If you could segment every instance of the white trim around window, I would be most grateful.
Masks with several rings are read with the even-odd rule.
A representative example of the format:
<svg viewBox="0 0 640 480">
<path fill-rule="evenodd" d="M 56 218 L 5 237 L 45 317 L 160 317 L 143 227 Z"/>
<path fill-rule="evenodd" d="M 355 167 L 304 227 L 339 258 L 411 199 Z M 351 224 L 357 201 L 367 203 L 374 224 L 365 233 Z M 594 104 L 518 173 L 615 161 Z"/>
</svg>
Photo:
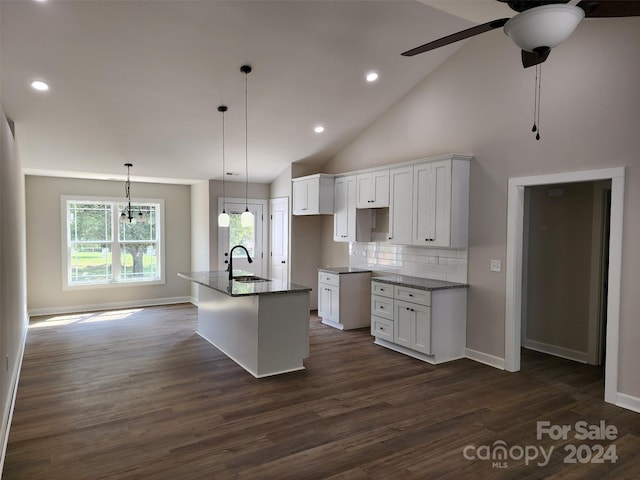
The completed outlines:
<svg viewBox="0 0 640 480">
<path fill-rule="evenodd" d="M 156 259 L 156 275 L 146 280 L 121 278 L 120 262 L 114 260 L 120 257 L 120 245 L 128 242 L 120 240 L 119 230 L 121 226 L 119 222 L 120 211 L 119 206 L 126 203 L 125 199 L 114 197 L 104 197 L 73 195 L 62 195 L 60 203 L 61 231 L 61 263 L 62 285 L 63 290 L 71 290 L 157 285 L 166 283 L 165 274 L 165 213 L 164 199 L 135 199 L 131 204 L 134 209 L 139 206 L 155 206 L 156 215 L 155 222 L 156 235 L 154 239 L 149 240 L 153 247 L 153 252 Z M 108 205 L 110 209 L 109 220 L 110 227 L 105 225 L 105 230 L 110 228 L 110 232 L 105 233 L 105 237 L 88 243 L 104 243 L 110 245 L 109 253 L 106 257 L 111 256 L 111 268 L 107 269 L 108 273 L 93 281 L 74 283 L 71 275 L 72 261 L 71 245 L 83 243 L 76 241 L 70 241 L 69 236 L 70 214 L 69 206 L 74 203 L 80 203 Z"/>
</svg>

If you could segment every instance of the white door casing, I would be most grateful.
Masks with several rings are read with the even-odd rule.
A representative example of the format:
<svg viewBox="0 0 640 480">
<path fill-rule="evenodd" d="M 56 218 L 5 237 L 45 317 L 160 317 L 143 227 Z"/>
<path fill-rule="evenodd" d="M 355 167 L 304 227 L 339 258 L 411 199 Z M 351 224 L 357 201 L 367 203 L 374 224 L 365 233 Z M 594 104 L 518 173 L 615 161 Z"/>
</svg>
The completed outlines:
<svg viewBox="0 0 640 480">
<path fill-rule="evenodd" d="M 246 245 L 252 257 L 253 263 L 249 263 L 244 252 L 240 249 L 235 250 L 233 264 L 234 270 L 243 270 L 262 277 L 266 272 L 266 259 L 264 254 L 267 244 L 267 230 L 264 225 L 264 212 L 268 209 L 266 200 L 247 199 L 231 198 L 224 199 L 220 197 L 218 201 L 218 213 L 222 213 L 223 203 L 226 211 L 232 218 L 230 227 L 218 227 L 218 264 L 219 270 L 226 270 L 229 250 L 236 245 L 230 245 L 230 232 L 235 225 L 239 225 L 239 216 L 248 208 L 254 215 L 254 227 L 252 237 L 246 239 Z"/>
<path fill-rule="evenodd" d="M 605 373 L 605 402 L 620 404 L 618 393 L 619 340 L 620 332 L 620 309 L 624 196 L 624 167 L 591 170 L 515 178 L 509 179 L 508 188 L 506 276 L 505 343 L 505 370 L 514 372 L 520 370 L 523 262 L 524 203 L 525 187 L 539 185 L 602 180 L 611 180 L 611 206 L 610 231 L 607 315 Z"/>
</svg>

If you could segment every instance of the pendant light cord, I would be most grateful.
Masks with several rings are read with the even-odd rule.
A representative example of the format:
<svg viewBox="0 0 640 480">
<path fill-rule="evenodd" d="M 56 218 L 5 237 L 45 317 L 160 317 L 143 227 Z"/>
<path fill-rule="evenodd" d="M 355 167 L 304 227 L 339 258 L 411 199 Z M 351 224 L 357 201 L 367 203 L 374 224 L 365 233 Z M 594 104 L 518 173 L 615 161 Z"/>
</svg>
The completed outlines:
<svg viewBox="0 0 640 480">
<path fill-rule="evenodd" d="M 249 68 L 245 70 L 245 173 L 245 203 L 246 211 L 248 211 L 248 74 L 251 70 Z"/>
<path fill-rule="evenodd" d="M 227 110 L 226 106 L 223 105 L 217 108 L 222 114 L 222 167 L 223 197 L 223 213 L 226 213 L 226 200 L 225 179 L 225 174 L 226 176 L 225 169 L 225 113 Z"/>
</svg>

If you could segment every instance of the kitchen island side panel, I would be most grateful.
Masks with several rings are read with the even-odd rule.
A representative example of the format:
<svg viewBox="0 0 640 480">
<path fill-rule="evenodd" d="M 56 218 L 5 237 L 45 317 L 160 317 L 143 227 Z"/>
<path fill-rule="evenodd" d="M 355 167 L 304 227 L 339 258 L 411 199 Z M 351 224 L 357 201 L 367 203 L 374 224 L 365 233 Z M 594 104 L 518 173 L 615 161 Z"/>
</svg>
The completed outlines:
<svg viewBox="0 0 640 480">
<path fill-rule="evenodd" d="M 258 376 L 258 296 L 233 297 L 204 286 L 198 284 L 198 320 L 197 333 L 203 337 L 254 376 Z"/>
<path fill-rule="evenodd" d="M 309 292 L 291 293 L 259 296 L 259 312 L 258 359 L 258 376 L 260 377 L 304 369 L 303 360 L 309 356 L 309 312 L 310 296 Z"/>
</svg>

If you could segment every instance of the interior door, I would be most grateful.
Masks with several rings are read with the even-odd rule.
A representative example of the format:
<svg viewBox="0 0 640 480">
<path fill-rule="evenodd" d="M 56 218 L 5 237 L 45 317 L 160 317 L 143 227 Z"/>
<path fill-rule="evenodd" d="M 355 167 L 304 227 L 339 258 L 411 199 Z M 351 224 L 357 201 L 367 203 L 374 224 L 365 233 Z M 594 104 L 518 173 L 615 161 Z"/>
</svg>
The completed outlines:
<svg viewBox="0 0 640 480">
<path fill-rule="evenodd" d="M 288 248 L 289 226 L 289 208 L 288 197 L 270 199 L 270 267 L 269 274 L 270 278 L 276 279 L 288 282 Z"/>
<path fill-rule="evenodd" d="M 230 227 L 218 228 L 219 251 L 218 260 L 220 270 L 227 270 L 230 249 L 234 246 L 242 245 L 247 249 L 254 263 L 249 263 L 243 250 L 238 248 L 234 252 L 233 265 L 234 271 L 241 270 L 260 276 L 264 276 L 263 259 L 263 204 L 258 202 L 240 202 L 226 201 L 225 206 L 226 210 L 230 217 Z M 249 227 L 242 227 L 240 217 L 246 206 L 254 216 L 254 225 Z"/>
</svg>

